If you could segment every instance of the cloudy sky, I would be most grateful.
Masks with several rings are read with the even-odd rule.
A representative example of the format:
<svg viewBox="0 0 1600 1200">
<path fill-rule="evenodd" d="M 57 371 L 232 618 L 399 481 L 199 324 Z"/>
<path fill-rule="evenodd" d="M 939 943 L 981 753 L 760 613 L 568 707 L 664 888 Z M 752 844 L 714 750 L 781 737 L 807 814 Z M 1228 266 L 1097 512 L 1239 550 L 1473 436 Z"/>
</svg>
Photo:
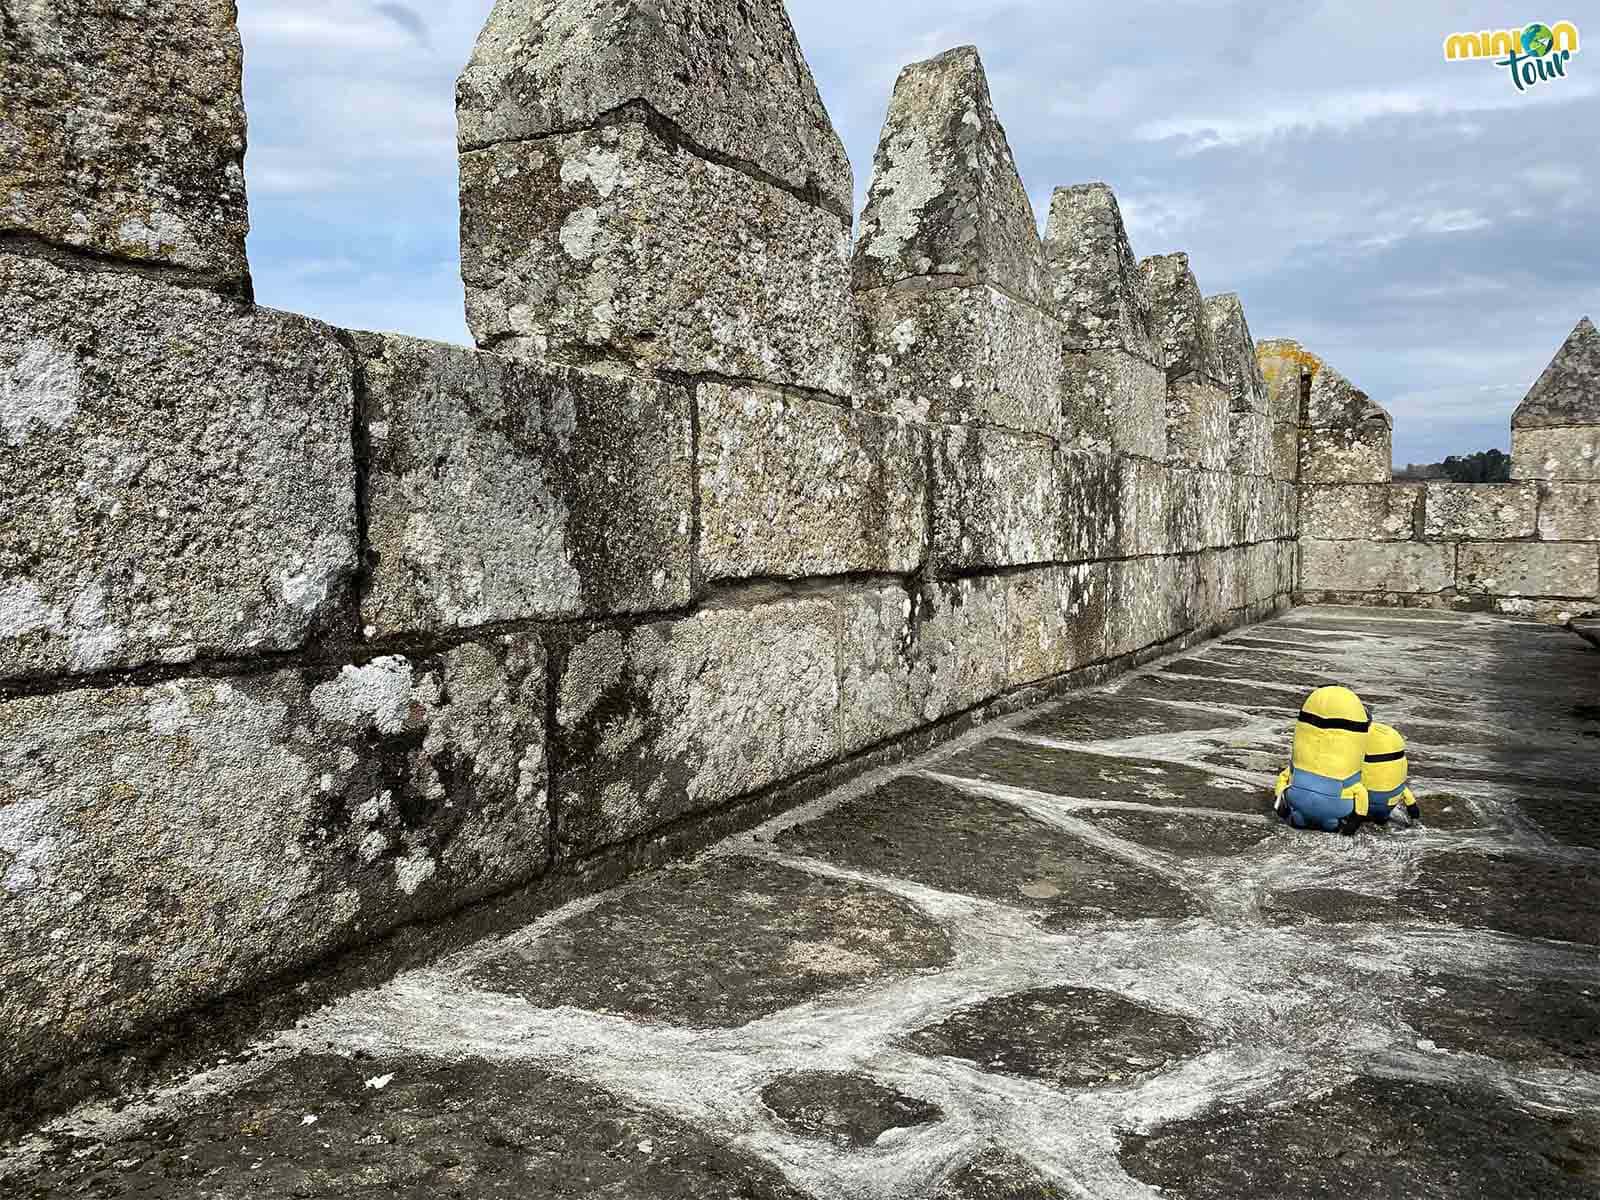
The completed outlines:
<svg viewBox="0 0 1600 1200">
<path fill-rule="evenodd" d="M 1441 60 L 1445 33 L 1573 18 L 1588 39 L 1600 38 L 1600 19 L 1584 22 L 1584 4 L 1546 13 L 1504 3 L 1254 0 L 1079 5 L 1055 0 L 790 0 L 790 14 L 855 168 L 858 212 L 885 105 L 901 65 L 965 42 L 980 47 L 1002 120 L 1041 219 L 1052 187 L 1101 178 L 1117 191 L 1138 255 L 1186 249 L 1205 292 L 1239 291 L 1256 337 L 1293 336 L 1329 360 L 1394 413 L 1397 464 L 1508 444 L 1509 413 L 1582 313 L 1600 318 L 1600 153 L 1600 43 L 1574 57 L 1567 77 L 1519 94 L 1502 67 Z M 457 261 L 453 84 L 493 0 L 240 0 L 250 127 L 251 256 L 259 301 L 354 327 L 386 329 L 466 343 Z"/>
</svg>

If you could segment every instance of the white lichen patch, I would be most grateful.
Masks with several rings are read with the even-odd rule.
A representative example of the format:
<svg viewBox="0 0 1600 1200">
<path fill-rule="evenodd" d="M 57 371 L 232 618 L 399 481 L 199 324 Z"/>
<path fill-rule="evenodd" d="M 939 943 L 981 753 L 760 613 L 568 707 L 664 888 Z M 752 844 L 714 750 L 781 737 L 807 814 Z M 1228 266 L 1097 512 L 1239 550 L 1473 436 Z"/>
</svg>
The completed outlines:
<svg viewBox="0 0 1600 1200">
<path fill-rule="evenodd" d="M 38 428 L 50 431 L 61 430 L 78 410 L 82 391 L 81 375 L 75 357 L 48 341 L 37 340 L 26 343 L 14 365 L 0 377 L 0 428 L 4 429 L 9 445 L 20 445 Z"/>
<path fill-rule="evenodd" d="M 406 857 L 397 860 L 395 866 L 396 886 L 407 895 L 413 895 L 429 879 L 433 877 L 437 870 L 437 862 L 423 851 L 419 850 Z"/>
<path fill-rule="evenodd" d="M 352 728 L 374 727 L 382 734 L 398 734 L 406 728 L 410 711 L 412 695 L 410 663 L 403 656 L 380 657 L 363 666 L 344 666 L 337 678 L 317 686 L 310 695 L 313 708 L 327 719 Z"/>
<path fill-rule="evenodd" d="M 59 632 L 63 624 L 63 613 L 46 603 L 38 586 L 30 580 L 22 579 L 0 587 L 0 638 L 15 638 L 41 629 Z"/>
</svg>

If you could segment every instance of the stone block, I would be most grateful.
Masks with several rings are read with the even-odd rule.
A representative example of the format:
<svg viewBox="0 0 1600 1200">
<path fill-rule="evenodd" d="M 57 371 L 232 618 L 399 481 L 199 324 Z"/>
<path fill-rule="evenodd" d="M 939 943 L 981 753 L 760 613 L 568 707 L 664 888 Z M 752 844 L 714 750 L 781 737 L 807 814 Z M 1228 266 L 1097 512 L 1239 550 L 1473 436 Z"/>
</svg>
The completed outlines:
<svg viewBox="0 0 1600 1200">
<path fill-rule="evenodd" d="M 1270 425 L 1264 414 L 1254 411 L 1231 410 L 1228 415 L 1228 447 L 1226 469 L 1238 474 L 1262 477 L 1269 475 L 1272 450 Z"/>
<path fill-rule="evenodd" d="M 699 387 L 699 565 L 705 581 L 766 576 L 797 577 L 855 572 L 913 572 L 923 561 L 927 548 L 928 463 L 926 430 L 900 421 L 762 387 L 704 384 Z"/>
<path fill-rule="evenodd" d="M 1189 603 L 1189 587 L 1180 585 L 1180 559 L 1170 556 L 1158 556 L 1122 560 L 1108 564 L 1108 598 L 1106 622 L 1106 653 L 1111 656 L 1130 653 L 1170 638 L 1182 630 L 1184 609 Z"/>
<path fill-rule="evenodd" d="M 368 445 L 368 536 L 374 558 L 361 607 L 368 636 L 465 628 L 501 621 L 660 610 L 690 602 L 691 426 L 689 390 L 680 384 L 538 365 L 394 335 L 355 335 L 363 381 Z"/>
<path fill-rule="evenodd" d="M 1294 563 L 1292 543 L 1265 542 L 1247 547 L 1242 551 L 1240 597 L 1241 606 L 1255 605 L 1269 601 L 1275 596 L 1293 590 L 1293 577 Z"/>
<path fill-rule="evenodd" d="M 1539 485 L 1538 536 L 1545 541 L 1600 541 L 1600 483 L 1544 483 Z"/>
<path fill-rule="evenodd" d="M 1321 368 L 1321 360 L 1290 339 L 1270 339 L 1256 343 L 1256 356 L 1266 388 L 1268 417 L 1275 423 L 1302 424 L 1305 393 L 1309 390 L 1311 371 Z"/>
<path fill-rule="evenodd" d="M 1118 556 L 1122 538 L 1122 478 L 1129 461 L 1114 454 L 1074 450 L 1058 451 L 1055 469 L 1062 525 L 1060 539 L 1061 559 L 1068 562 L 1107 559 Z"/>
<path fill-rule="evenodd" d="M 839 617 L 828 601 L 807 599 L 740 608 L 710 608 L 680 619 L 586 632 L 567 648 L 559 671 L 555 732 L 560 771 L 555 783 L 561 856 L 570 858 L 656 830 L 673 821 L 758 790 L 839 755 Z"/>
<path fill-rule="evenodd" d="M 960 276 L 965 283 L 988 283 L 1006 291 L 1023 303 L 1049 307 L 1044 255 L 1033 212 L 1000 122 L 994 112 L 983 68 L 975 47 L 963 46 L 904 68 L 897 79 L 876 152 L 873 174 L 854 252 L 854 287 L 863 291 L 929 276 Z"/>
<path fill-rule="evenodd" d="M 1297 486 L 1293 483 L 1273 481 L 1275 496 L 1271 509 L 1274 520 L 1272 536 L 1276 538 L 1294 539 L 1300 536 L 1300 509 Z"/>
<path fill-rule="evenodd" d="M 1458 589 L 1467 594 L 1518 597 L 1567 597 L 1588 599 L 1600 595 L 1600 546 L 1569 543 L 1559 544 L 1524 542 L 1520 543 L 1466 543 L 1461 545 L 1457 571 Z"/>
<path fill-rule="evenodd" d="M 933 429 L 933 560 L 940 574 L 957 573 L 978 568 L 1022 565 L 1059 560 L 1061 553 L 1062 518 L 1056 483 L 1053 443 L 1042 439 L 980 427 L 954 426 Z"/>
<path fill-rule="evenodd" d="M 1600 332 L 1586 316 L 1581 319 L 1515 411 L 1512 420 L 1512 430 L 1553 427 L 1600 426 Z"/>
<path fill-rule="evenodd" d="M 1323 540 L 1408 541 L 1415 537 L 1424 491 L 1422 484 L 1389 483 L 1385 484 L 1305 485 L 1299 488 L 1301 534 L 1308 538 Z"/>
<path fill-rule="evenodd" d="M 1300 587 L 1309 590 L 1344 592 L 1437 593 L 1455 586 L 1456 548 L 1454 544 L 1359 541 L 1322 541 L 1303 537 L 1300 541 Z"/>
<path fill-rule="evenodd" d="M 1229 466 L 1230 426 L 1227 394 L 1215 385 L 1195 377 L 1185 377 L 1169 384 L 1167 399 L 1168 458 L 1173 462 L 1196 466 L 1211 470 L 1226 470 Z"/>
<path fill-rule="evenodd" d="M 981 423 L 1054 437 L 1061 427 L 1061 353 L 1056 323 L 1037 307 L 1019 302 L 990 285 L 970 287 L 882 288 L 859 295 L 862 331 L 857 404 L 922 423 Z"/>
<path fill-rule="evenodd" d="M 1426 488 L 1424 532 L 1427 538 L 1490 540 L 1502 540 L 1532 537 L 1535 531 L 1539 488 L 1533 483 L 1493 484 L 1427 483 Z"/>
<path fill-rule="evenodd" d="M 188 1008 L 267 981 L 404 922 L 448 911 L 541 874 L 548 859 L 545 657 L 537 639 L 516 637 L 463 645 L 435 655 L 378 658 L 358 666 L 304 668 L 225 679 L 186 678 L 150 686 L 73 691 L 0 703 L 0 893 L 6 897 L 6 920 L 0 924 L 0 1026 L 7 1030 L 6 1083 L 102 1044 L 129 1039 Z"/>
<path fill-rule="evenodd" d="M 1201 382 L 1220 385 L 1223 379 L 1223 370 L 1204 303 L 1186 254 L 1175 253 L 1149 257 L 1141 261 L 1140 266 L 1150 306 L 1150 325 L 1158 361 L 1172 382 L 1191 376 Z"/>
<path fill-rule="evenodd" d="M 1268 391 L 1245 316 L 1241 299 L 1234 293 L 1226 293 L 1204 299 L 1205 310 L 1216 350 L 1221 382 L 1228 393 L 1232 411 L 1266 414 L 1268 405 Z"/>
<path fill-rule="evenodd" d="M 1207 543 L 1214 545 L 1224 544 L 1247 545 L 1271 540 L 1275 535 L 1276 522 L 1272 510 L 1278 496 L 1271 481 L 1255 476 L 1226 475 L 1220 477 L 1230 481 L 1230 501 L 1225 541 Z"/>
<path fill-rule="evenodd" d="M 0 254 L 0 583 L 0 676 L 65 673 L 297 649 L 321 629 L 354 624 L 349 588 L 356 566 L 355 469 L 351 435 L 354 399 L 350 359 L 329 329 L 308 319 L 238 305 L 206 291 L 171 286 L 131 274 L 67 272 L 42 260 Z"/>
<path fill-rule="evenodd" d="M 1173 471 L 1164 464 L 1141 459 L 1126 459 L 1122 461 L 1119 485 L 1119 557 L 1170 553 L 1177 549 L 1168 530 L 1173 511 Z"/>
<path fill-rule="evenodd" d="M 1056 189 L 1052 195 L 1044 240 L 1044 249 L 1055 310 L 1061 323 L 1063 344 L 1068 350 L 1121 350 L 1146 363 L 1155 363 L 1157 355 L 1150 328 L 1149 302 L 1142 273 L 1132 251 L 1115 196 L 1103 182 Z"/>
<path fill-rule="evenodd" d="M 1393 425 L 1387 412 L 1341 374 L 1324 362 L 1317 360 L 1313 366 L 1302 424 L 1312 426 L 1357 427 L 1369 422 L 1378 421 Z"/>
<path fill-rule="evenodd" d="M 1268 471 L 1274 480 L 1293 481 L 1299 478 L 1299 456 L 1300 428 L 1295 422 L 1273 421 L 1270 427 L 1271 444 L 1269 451 Z"/>
<path fill-rule="evenodd" d="M 1600 481 L 1600 425 L 1588 426 L 1512 428 L 1512 479 L 1520 480 Z"/>
<path fill-rule="evenodd" d="M 1003 643 L 1007 659 L 1007 683 L 1016 687 L 1064 673 L 1103 658 L 1108 572 L 1106 563 L 1084 563 L 1067 566 L 1051 566 L 1004 576 L 1006 624 Z"/>
<path fill-rule="evenodd" d="M 1298 479 L 1303 484 L 1389 483 L 1392 478 L 1391 429 L 1385 422 L 1368 421 L 1356 426 L 1304 427 L 1300 430 Z"/>
<path fill-rule="evenodd" d="M 50 0 L 6 5 L 4 49 L 0 54 L 0 232 L 29 234 L 48 243 L 144 264 L 182 268 L 230 290 L 249 294 L 245 239 L 249 226 L 243 167 L 246 121 L 241 89 L 242 57 L 234 0 L 144 0 L 135 11 L 109 0 Z"/>
<path fill-rule="evenodd" d="M 1194 530 L 1192 541 L 1182 546 L 1182 550 L 1195 550 L 1208 547 L 1222 547 L 1233 543 L 1234 513 L 1239 493 L 1237 485 L 1241 478 L 1227 473 L 1208 471 L 1197 471 L 1190 473 L 1184 486 L 1173 491 L 1169 497 L 1174 507 L 1184 507 L 1194 514 L 1189 520 Z M 1246 494 L 1255 495 L 1258 490 L 1245 486 Z"/>
<path fill-rule="evenodd" d="M 851 163 L 827 115 L 783 4 L 777 0 L 664 0 L 649 5 L 630 0 L 497 0 L 456 88 L 460 148 L 470 150 L 596 125 L 612 118 L 617 109 L 641 103 L 670 122 L 698 154 L 735 161 L 747 172 L 771 177 L 796 192 L 815 194 L 817 201 L 848 221 L 853 210 Z"/>
<path fill-rule="evenodd" d="M 664 140 L 648 124 L 627 122 L 472 151 L 461 158 L 461 243 L 468 323 L 480 346 L 516 356 L 583 365 L 598 359 L 621 359 L 649 369 L 718 374 L 849 394 L 856 318 L 849 290 L 848 233 L 836 215 L 731 168 L 707 161 Z"/>
<path fill-rule="evenodd" d="M 1062 444 L 1085 449 L 1111 448 L 1124 453 L 1164 461 L 1168 456 L 1167 393 L 1164 371 L 1146 360 L 1119 348 L 1064 352 L 1061 365 Z"/>
</svg>

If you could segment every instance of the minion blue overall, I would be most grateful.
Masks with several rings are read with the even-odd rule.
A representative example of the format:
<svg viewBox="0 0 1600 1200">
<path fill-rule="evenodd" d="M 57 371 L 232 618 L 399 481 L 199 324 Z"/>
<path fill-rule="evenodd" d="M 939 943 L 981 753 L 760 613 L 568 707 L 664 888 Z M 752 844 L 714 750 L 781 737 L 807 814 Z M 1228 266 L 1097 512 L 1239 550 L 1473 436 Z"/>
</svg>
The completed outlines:
<svg viewBox="0 0 1600 1200">
<path fill-rule="evenodd" d="M 1418 823 L 1421 819 L 1420 805 L 1407 783 L 1408 767 L 1405 741 L 1398 731 L 1385 724 L 1373 722 L 1368 737 L 1361 780 L 1368 791 L 1370 819 L 1385 823 L 1396 808 L 1403 806 L 1411 823 Z"/>
<path fill-rule="evenodd" d="M 1275 789 L 1275 808 L 1280 817 L 1297 828 L 1354 834 L 1369 808 L 1368 791 L 1361 780 L 1371 722 L 1360 700 L 1351 690 L 1341 687 L 1323 687 L 1313 692 L 1302 707 L 1295 729 L 1291 767 L 1280 774 Z"/>
</svg>

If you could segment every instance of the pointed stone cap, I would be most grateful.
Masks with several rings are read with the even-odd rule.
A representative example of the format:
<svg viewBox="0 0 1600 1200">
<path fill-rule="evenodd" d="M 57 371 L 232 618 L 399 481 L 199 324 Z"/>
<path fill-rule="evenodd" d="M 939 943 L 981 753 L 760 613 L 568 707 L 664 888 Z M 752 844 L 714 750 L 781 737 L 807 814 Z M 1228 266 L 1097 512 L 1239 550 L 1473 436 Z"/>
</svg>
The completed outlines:
<svg viewBox="0 0 1600 1200">
<path fill-rule="evenodd" d="M 918 277 L 955 276 L 976 283 L 989 283 L 1029 303 L 1046 303 L 1044 256 L 1035 219 L 1003 130 L 993 110 L 985 74 L 976 49 L 967 45 L 905 68 L 897 80 L 876 153 L 872 181 L 854 252 L 854 287 L 867 290 Z"/>
<path fill-rule="evenodd" d="M 1205 298 L 1204 304 L 1221 370 L 1221 380 L 1229 393 L 1232 410 L 1238 412 L 1262 412 L 1266 409 L 1267 389 L 1240 298 L 1233 292 Z"/>
<path fill-rule="evenodd" d="M 1146 294 L 1149 298 L 1152 336 L 1156 347 L 1159 365 L 1163 366 L 1170 382 L 1189 377 L 1221 384 L 1222 371 L 1200 290 L 1193 274 L 1186 254 L 1179 252 L 1145 258 L 1140 264 Z"/>
<path fill-rule="evenodd" d="M 1256 360 L 1266 386 L 1268 418 L 1275 422 L 1300 423 L 1301 409 L 1302 379 L 1321 367 L 1321 360 L 1290 338 L 1259 340 L 1255 345 Z"/>
<path fill-rule="evenodd" d="M 767 176 L 849 220 L 853 209 L 853 180 L 849 160 L 824 106 L 781 0 L 497 0 L 457 86 L 458 140 L 462 151 L 592 126 L 622 106 L 641 102 L 675 125 L 704 157 L 727 160 L 751 173 Z"/>
<path fill-rule="evenodd" d="M 1044 241 L 1044 250 L 1057 314 L 1063 325 L 1063 345 L 1075 349 L 1123 348 L 1153 362 L 1155 358 L 1142 275 L 1135 259 L 1114 193 L 1106 183 L 1096 182 L 1056 189 L 1052 196 Z"/>
<path fill-rule="evenodd" d="M 1272 339 L 1257 343 L 1257 358 L 1268 388 L 1274 419 L 1296 419 L 1304 427 L 1333 428 L 1354 428 L 1377 421 L 1392 430 L 1391 415 L 1324 360 L 1292 339 Z M 1308 398 L 1303 413 L 1298 405 L 1304 378 L 1309 378 Z M 1286 409 L 1291 391 L 1295 399 L 1294 413 L 1279 412 L 1280 404 Z"/>
<path fill-rule="evenodd" d="M 1513 428 L 1589 425 L 1600 425 L 1600 334 L 1588 317 L 1583 316 L 1516 410 L 1511 423 Z"/>
</svg>

